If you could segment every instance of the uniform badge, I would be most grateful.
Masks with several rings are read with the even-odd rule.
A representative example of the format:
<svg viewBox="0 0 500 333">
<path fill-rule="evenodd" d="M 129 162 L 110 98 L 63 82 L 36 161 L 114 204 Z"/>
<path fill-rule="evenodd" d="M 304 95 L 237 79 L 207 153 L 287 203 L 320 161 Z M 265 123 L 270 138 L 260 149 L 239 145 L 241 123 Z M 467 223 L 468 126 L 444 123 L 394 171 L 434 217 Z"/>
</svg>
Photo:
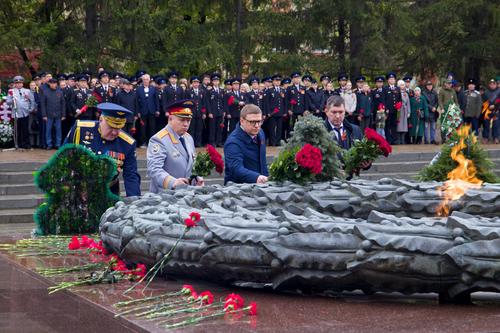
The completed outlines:
<svg viewBox="0 0 500 333">
<path fill-rule="evenodd" d="M 154 153 L 158 153 L 160 151 L 160 147 L 159 144 L 154 144 L 152 147 L 152 152 Z"/>
<path fill-rule="evenodd" d="M 180 157 L 180 152 L 176 150 L 173 150 L 172 152 L 172 156 L 173 158 L 177 158 Z"/>
</svg>

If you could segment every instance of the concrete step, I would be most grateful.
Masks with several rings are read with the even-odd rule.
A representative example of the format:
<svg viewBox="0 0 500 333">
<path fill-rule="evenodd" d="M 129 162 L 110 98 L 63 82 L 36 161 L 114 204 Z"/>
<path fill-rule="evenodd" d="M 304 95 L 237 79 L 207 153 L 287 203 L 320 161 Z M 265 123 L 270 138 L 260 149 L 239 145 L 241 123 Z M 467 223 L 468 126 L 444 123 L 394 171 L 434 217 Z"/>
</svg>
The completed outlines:
<svg viewBox="0 0 500 333">
<path fill-rule="evenodd" d="M 15 209 L 35 208 L 43 202 L 44 198 L 44 194 L 28 194 L 26 195 L 12 195 L 0 196 L 0 210 Z"/>
<path fill-rule="evenodd" d="M 27 208 L 23 209 L 12 209 L 0 210 L 0 224 L 24 223 L 34 223 L 33 216 L 35 208 Z"/>
</svg>

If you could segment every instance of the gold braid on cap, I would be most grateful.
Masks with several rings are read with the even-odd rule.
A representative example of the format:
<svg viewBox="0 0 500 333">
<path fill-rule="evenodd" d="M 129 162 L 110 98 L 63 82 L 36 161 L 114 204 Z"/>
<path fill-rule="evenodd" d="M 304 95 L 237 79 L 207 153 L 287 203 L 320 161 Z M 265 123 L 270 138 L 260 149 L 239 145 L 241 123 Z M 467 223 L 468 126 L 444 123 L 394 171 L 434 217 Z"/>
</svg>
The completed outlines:
<svg viewBox="0 0 500 333">
<path fill-rule="evenodd" d="M 122 128 L 124 127 L 126 122 L 126 118 L 119 118 L 108 116 L 103 116 L 103 117 L 106 121 L 110 127 L 117 128 Z"/>
</svg>

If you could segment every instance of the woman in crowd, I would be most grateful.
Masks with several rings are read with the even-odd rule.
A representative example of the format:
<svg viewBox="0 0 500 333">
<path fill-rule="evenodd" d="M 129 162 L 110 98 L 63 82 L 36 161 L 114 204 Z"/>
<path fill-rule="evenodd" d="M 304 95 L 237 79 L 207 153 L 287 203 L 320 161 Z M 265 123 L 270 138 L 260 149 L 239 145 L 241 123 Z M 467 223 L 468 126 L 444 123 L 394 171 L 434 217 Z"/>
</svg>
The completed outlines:
<svg viewBox="0 0 500 333">
<path fill-rule="evenodd" d="M 429 116 L 428 107 L 426 99 L 422 97 L 421 90 L 418 86 L 414 90 L 414 96 L 410 98 L 411 106 L 411 110 L 409 127 L 410 143 L 415 144 L 421 144 L 424 135 L 425 129 L 425 122 Z"/>
<path fill-rule="evenodd" d="M 406 144 L 406 137 L 408 130 L 408 118 L 410 117 L 411 107 L 410 99 L 409 95 L 406 90 L 406 86 L 404 80 L 399 80 L 397 84 L 400 90 L 401 96 L 401 108 L 397 112 L 397 130 L 398 136 L 396 140 L 397 144 Z"/>
</svg>

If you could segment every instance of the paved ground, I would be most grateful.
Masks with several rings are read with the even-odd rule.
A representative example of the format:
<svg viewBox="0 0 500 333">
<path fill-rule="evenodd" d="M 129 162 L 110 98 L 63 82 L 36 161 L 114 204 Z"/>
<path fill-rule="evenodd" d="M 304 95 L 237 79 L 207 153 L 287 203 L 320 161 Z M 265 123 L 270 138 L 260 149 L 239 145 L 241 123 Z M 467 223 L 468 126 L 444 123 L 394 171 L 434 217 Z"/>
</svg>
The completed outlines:
<svg viewBox="0 0 500 333">
<path fill-rule="evenodd" d="M 197 290 L 211 290 L 218 298 L 230 292 L 238 292 L 248 301 L 257 301 L 260 314 L 256 317 L 244 316 L 240 319 L 222 318 L 206 322 L 201 325 L 178 330 L 176 332 L 294 332 L 300 333 L 315 332 L 371 332 L 500 332 L 500 295 L 488 293 L 475 294 L 476 305 L 466 306 L 438 305 L 436 295 L 432 294 L 405 296 L 397 294 L 377 294 L 369 297 L 358 293 L 347 293 L 333 297 L 307 296 L 274 292 L 270 290 L 257 290 L 238 288 L 230 288 L 202 281 L 183 279 L 178 281 L 158 279 L 151 287 L 157 290 L 179 290 L 183 283 L 192 283 Z M 113 285 L 101 285 L 76 289 L 72 292 L 64 292 L 48 295 L 46 289 L 52 282 L 37 275 L 31 270 L 42 263 L 54 263 L 62 259 L 25 258 L 21 260 L 0 252 L 0 331 L 4 333 L 24 332 L 123 332 L 166 332 L 153 323 L 133 319 L 114 319 L 112 304 L 123 299 L 122 292 L 128 287 L 128 283 Z M 10 225 L 8 230 L 0 228 L 0 243 L 28 236 L 32 226 L 22 225 Z"/>
</svg>

